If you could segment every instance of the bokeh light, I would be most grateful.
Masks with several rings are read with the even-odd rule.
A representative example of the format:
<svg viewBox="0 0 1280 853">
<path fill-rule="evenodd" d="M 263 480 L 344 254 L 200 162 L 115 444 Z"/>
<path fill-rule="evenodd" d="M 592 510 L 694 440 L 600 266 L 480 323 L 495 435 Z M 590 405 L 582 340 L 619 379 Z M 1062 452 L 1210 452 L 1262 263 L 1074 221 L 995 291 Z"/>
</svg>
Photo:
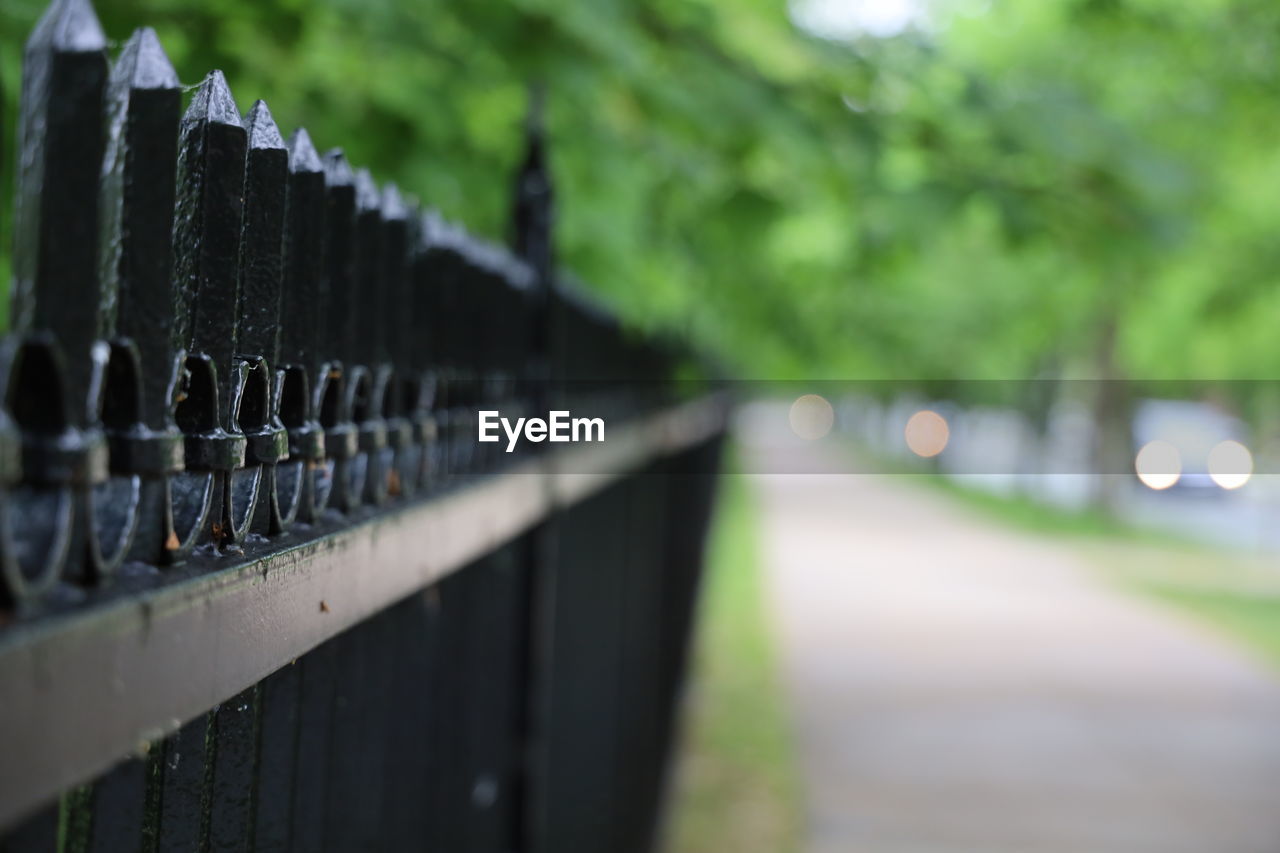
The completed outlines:
<svg viewBox="0 0 1280 853">
<path fill-rule="evenodd" d="M 921 410 L 912 415 L 908 420 L 904 430 L 904 438 L 909 449 L 918 456 L 927 458 L 936 456 L 944 450 L 949 440 L 949 427 L 945 418 L 933 410 Z"/>
<path fill-rule="evenodd" d="M 789 420 L 792 431 L 800 438 L 811 441 L 822 438 L 830 432 L 834 424 L 834 409 L 824 397 L 814 394 L 805 394 L 796 399 L 790 408 Z"/>
<path fill-rule="evenodd" d="M 1141 483 L 1154 490 L 1163 490 L 1171 487 L 1179 481 L 1182 471 L 1181 456 L 1177 448 L 1170 442 L 1158 439 L 1149 442 L 1141 448 L 1135 459 L 1135 471 Z"/>
<path fill-rule="evenodd" d="M 1248 482 L 1253 472 L 1253 459 L 1249 449 L 1239 442 L 1232 440 L 1224 440 L 1213 447 L 1208 455 L 1207 462 L 1208 472 L 1215 483 L 1222 488 L 1229 490 L 1240 488 Z"/>
</svg>

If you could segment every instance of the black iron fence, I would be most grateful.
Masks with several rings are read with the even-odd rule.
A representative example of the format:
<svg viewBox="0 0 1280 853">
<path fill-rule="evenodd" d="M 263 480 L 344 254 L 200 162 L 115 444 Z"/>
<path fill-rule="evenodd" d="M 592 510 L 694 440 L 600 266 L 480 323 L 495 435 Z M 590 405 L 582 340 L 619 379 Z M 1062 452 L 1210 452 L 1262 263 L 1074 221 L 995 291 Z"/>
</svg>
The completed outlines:
<svg viewBox="0 0 1280 853">
<path fill-rule="evenodd" d="M 112 62 L 89 0 L 55 0 L 26 45 L 20 129 L 10 331 L 0 355 L 0 850 L 647 850 L 653 843 L 726 406 L 715 394 L 675 395 L 676 351 L 630 333 L 560 280 L 551 264 L 552 192 L 536 120 L 516 183 L 511 251 L 481 241 L 349 164 L 338 149 L 321 155 L 301 128 L 285 139 L 262 100 L 242 117 L 220 72 L 207 76 L 183 112 L 180 81 L 151 30 L 137 30 Z M 524 445 L 516 454 L 476 440 L 480 409 L 513 418 L 557 408 L 604 419 L 607 440 L 589 445 Z"/>
</svg>

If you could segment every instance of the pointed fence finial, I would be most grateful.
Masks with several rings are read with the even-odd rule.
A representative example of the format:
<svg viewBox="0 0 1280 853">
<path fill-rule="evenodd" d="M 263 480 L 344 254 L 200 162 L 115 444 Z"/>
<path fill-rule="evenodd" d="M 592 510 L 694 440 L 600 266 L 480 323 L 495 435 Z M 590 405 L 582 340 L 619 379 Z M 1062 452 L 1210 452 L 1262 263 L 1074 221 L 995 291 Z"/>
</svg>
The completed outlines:
<svg viewBox="0 0 1280 853">
<path fill-rule="evenodd" d="M 62 53 L 80 53 L 104 50 L 106 46 L 105 35 L 89 0 L 53 0 L 38 22 L 27 43 L 27 51 L 43 48 Z"/>
<path fill-rule="evenodd" d="M 207 354 L 219 374 L 219 421 L 226 429 L 231 423 L 231 380 L 237 341 L 238 283 L 247 135 L 222 72 L 214 70 L 201 83 L 180 124 L 179 180 L 175 220 L 175 282 L 181 338 L 189 352 Z"/>
<path fill-rule="evenodd" d="M 409 208 L 404 198 L 395 184 L 388 182 L 383 189 L 380 201 L 383 218 L 387 220 L 407 220 L 409 216 Z"/>
<path fill-rule="evenodd" d="M 355 175 L 342 150 L 334 148 L 323 155 L 326 183 L 326 274 L 323 281 L 325 288 L 322 293 L 324 325 L 321 350 L 321 358 L 345 362 L 352 357 L 354 334 L 354 311 L 350 304 L 353 278 L 353 241 L 355 226 Z"/>
<path fill-rule="evenodd" d="M 265 101 L 257 100 L 244 120 L 249 146 L 244 185 L 244 222 L 241 240 L 238 345 L 240 354 L 263 357 L 273 369 L 278 359 L 285 217 L 289 170 L 288 150 Z"/>
<path fill-rule="evenodd" d="M 104 305 L 98 284 L 98 181 L 102 167 L 105 135 L 103 107 L 108 71 L 105 36 L 88 0 L 53 0 L 25 45 L 18 139 L 20 168 L 17 181 L 13 248 L 12 326 L 19 333 L 38 329 L 53 332 L 67 355 L 67 374 L 73 425 L 85 425 L 89 416 L 87 394 L 91 384 L 93 342 L 103 334 Z"/>
<path fill-rule="evenodd" d="M 205 77 L 192 100 L 184 117 L 184 121 L 201 121 L 238 127 L 243 127 L 235 102 L 223 74 L 220 70 L 213 70 Z"/>
<path fill-rule="evenodd" d="M 117 60 L 111 74 L 111 86 L 113 93 L 122 88 L 137 91 L 178 89 L 180 85 L 179 79 L 154 30 L 150 27 L 137 29 L 126 43 Z"/>
<path fill-rule="evenodd" d="M 294 133 L 289 142 L 290 160 L 290 171 L 295 172 L 305 172 L 312 173 L 323 172 L 324 167 L 308 133 L 304 128 L 298 128 Z"/>
<path fill-rule="evenodd" d="M 363 212 L 377 210 L 380 205 L 380 195 L 371 173 L 368 169 L 363 167 L 355 171 L 356 202 L 358 211 Z"/>
<path fill-rule="evenodd" d="M 409 258 L 411 249 L 410 208 L 396 185 L 389 182 L 383 186 L 380 202 L 382 218 L 380 250 L 382 266 L 379 280 L 384 292 L 379 299 L 381 315 L 376 321 L 383 327 L 386 343 L 383 354 L 402 370 L 407 370 L 413 359 L 412 297 L 409 287 Z M 403 390 L 403 382 L 400 389 L 392 389 L 392 411 L 401 416 L 407 412 L 409 404 L 398 391 Z"/>
<path fill-rule="evenodd" d="M 334 148 L 324 154 L 323 160 L 327 181 L 330 186 L 349 186 L 354 187 L 355 181 L 355 175 L 341 148 Z"/>
<path fill-rule="evenodd" d="M 369 170 L 362 167 L 355 171 L 356 215 L 353 256 L 354 288 L 349 298 L 349 305 L 354 317 L 355 329 L 351 359 L 367 368 L 385 361 L 386 342 L 383 325 L 385 302 L 382 257 L 383 252 L 381 202 L 379 190 Z"/>
<path fill-rule="evenodd" d="M 283 363 L 302 366 L 312 384 L 319 382 L 321 359 L 319 350 L 322 325 L 324 321 L 322 284 L 325 237 L 325 184 L 324 166 L 306 130 L 299 127 L 290 138 L 290 170 L 286 227 L 284 272 L 281 313 L 281 358 Z"/>
<path fill-rule="evenodd" d="M 286 150 L 288 149 L 265 101 L 259 99 L 254 104 L 250 111 L 244 118 L 244 124 L 248 133 L 250 149 L 273 149 Z"/>
<path fill-rule="evenodd" d="M 179 79 L 152 29 L 138 29 L 126 43 L 112 71 L 108 94 L 108 138 L 101 185 L 102 213 L 101 261 L 103 290 L 115 293 L 115 332 L 134 341 L 147 369 L 142 371 L 144 420 L 150 428 L 162 431 L 169 426 L 172 403 L 171 368 L 176 352 L 185 345 L 176 334 L 171 287 L 173 268 L 172 237 L 181 95 Z"/>
<path fill-rule="evenodd" d="M 545 88 L 540 82 L 530 87 L 528 115 L 525 124 L 526 147 L 524 160 L 517 174 L 512 219 L 512 246 L 516 254 L 531 265 L 541 283 L 549 282 L 554 261 L 552 248 L 553 206 L 554 195 L 546 162 L 545 121 Z"/>
</svg>

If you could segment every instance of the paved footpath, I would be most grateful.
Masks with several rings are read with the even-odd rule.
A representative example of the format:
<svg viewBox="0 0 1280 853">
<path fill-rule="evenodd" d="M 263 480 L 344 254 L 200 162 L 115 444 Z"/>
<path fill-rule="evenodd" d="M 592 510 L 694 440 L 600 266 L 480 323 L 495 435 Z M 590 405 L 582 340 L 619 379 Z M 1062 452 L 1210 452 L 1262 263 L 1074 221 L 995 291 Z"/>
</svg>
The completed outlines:
<svg viewBox="0 0 1280 853">
<path fill-rule="evenodd" d="M 1280 681 L 1246 653 L 1182 615 L 1109 589 L 1070 551 L 1028 534 L 1006 530 L 904 476 L 753 474 L 760 505 L 768 587 L 806 786 L 811 848 L 815 853 L 1147 853 L 1280 853 Z M 748 463 L 778 451 L 747 443 Z"/>
</svg>

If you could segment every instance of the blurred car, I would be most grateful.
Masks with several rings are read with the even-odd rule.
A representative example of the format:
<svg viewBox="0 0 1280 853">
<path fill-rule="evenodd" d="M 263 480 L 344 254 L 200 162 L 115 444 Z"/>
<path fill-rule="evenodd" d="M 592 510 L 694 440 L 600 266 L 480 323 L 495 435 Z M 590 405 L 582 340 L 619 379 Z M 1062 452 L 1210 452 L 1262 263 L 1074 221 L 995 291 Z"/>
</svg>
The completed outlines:
<svg viewBox="0 0 1280 853">
<path fill-rule="evenodd" d="M 1141 400 L 1136 407 L 1132 428 L 1135 455 L 1151 441 L 1165 441 L 1177 448 L 1181 463 L 1181 475 L 1170 488 L 1175 490 L 1222 491 L 1207 470 L 1210 451 L 1221 442 L 1231 440 L 1245 443 L 1247 429 L 1242 421 L 1210 404 L 1194 401 L 1164 400 Z"/>
</svg>

